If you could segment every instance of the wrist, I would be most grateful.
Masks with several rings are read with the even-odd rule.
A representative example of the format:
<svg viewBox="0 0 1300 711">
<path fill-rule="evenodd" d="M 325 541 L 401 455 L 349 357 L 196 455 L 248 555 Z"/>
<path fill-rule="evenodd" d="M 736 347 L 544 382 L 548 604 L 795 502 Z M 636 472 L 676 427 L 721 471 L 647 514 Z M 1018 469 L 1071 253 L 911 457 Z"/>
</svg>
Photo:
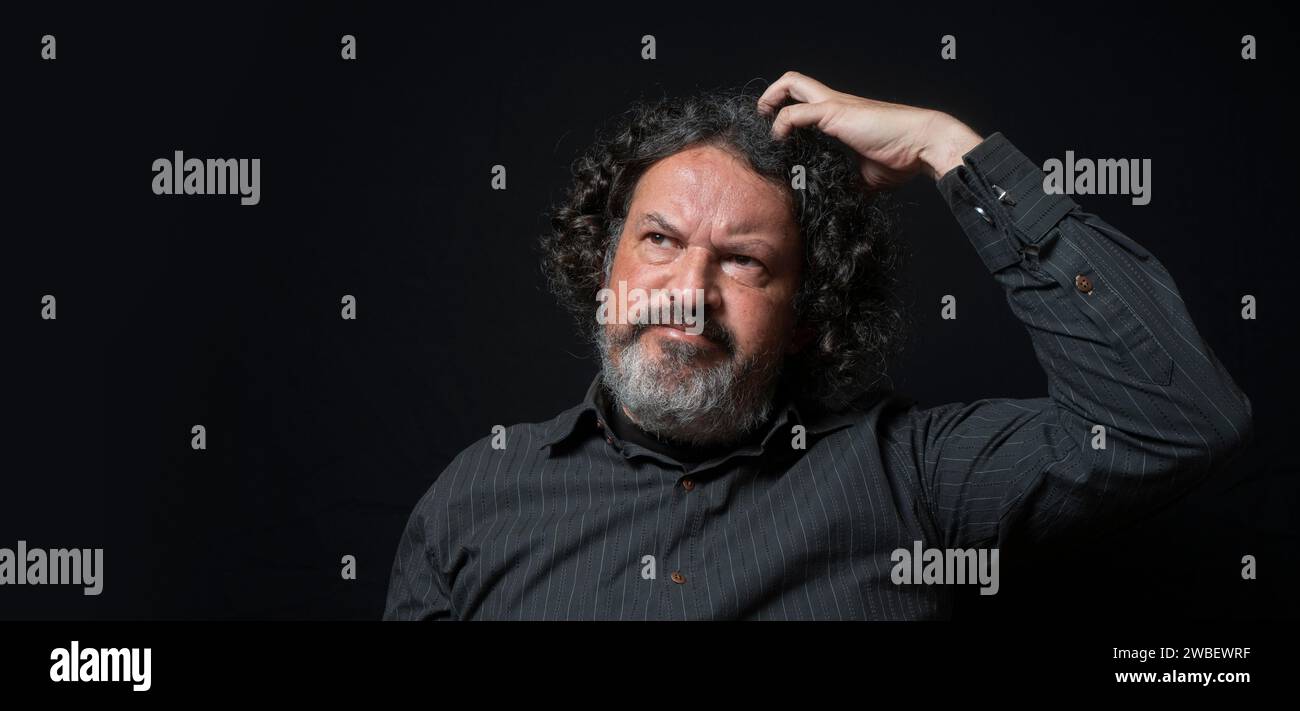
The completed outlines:
<svg viewBox="0 0 1300 711">
<path fill-rule="evenodd" d="M 965 124 L 951 116 L 937 111 L 931 122 L 927 133 L 929 137 L 924 146 L 917 154 L 924 166 L 924 170 L 936 181 L 962 163 L 964 155 L 984 140 Z"/>
</svg>

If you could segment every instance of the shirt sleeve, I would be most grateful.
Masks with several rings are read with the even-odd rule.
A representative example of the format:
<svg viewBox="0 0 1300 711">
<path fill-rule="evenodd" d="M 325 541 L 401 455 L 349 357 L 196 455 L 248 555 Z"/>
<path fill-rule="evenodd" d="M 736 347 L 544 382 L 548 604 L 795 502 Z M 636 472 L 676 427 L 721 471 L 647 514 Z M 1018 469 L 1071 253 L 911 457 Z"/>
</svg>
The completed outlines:
<svg viewBox="0 0 1300 711">
<path fill-rule="evenodd" d="M 912 443 L 929 510 L 947 547 L 1001 546 L 1112 532 L 1169 504 L 1216 470 L 1253 438 L 1251 405 L 1195 328 L 1173 279 L 1156 257 L 1106 222 L 1082 210 L 1068 195 L 1044 192 L 1044 172 L 997 132 L 964 155 L 963 162 L 939 179 L 938 188 L 990 273 L 1004 288 L 1010 308 L 1027 329 L 1038 360 L 1048 377 L 1048 396 L 1029 399 L 989 399 L 910 410 Z"/>
<path fill-rule="evenodd" d="M 415 506 L 403 531 L 392 566 L 383 619 L 387 621 L 440 621 L 454 619 L 449 590 L 438 552 L 438 529 L 446 523 L 438 514 L 437 502 L 441 500 L 438 483 L 447 477 L 441 476 Z"/>
</svg>

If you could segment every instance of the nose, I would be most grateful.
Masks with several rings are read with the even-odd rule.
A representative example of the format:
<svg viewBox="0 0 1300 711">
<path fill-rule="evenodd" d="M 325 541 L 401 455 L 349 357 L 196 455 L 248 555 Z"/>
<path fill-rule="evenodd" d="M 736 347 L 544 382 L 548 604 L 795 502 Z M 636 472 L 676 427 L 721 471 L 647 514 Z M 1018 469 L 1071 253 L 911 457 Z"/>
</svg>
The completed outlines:
<svg viewBox="0 0 1300 711">
<path fill-rule="evenodd" d="M 697 290 L 703 291 L 703 307 L 707 313 L 716 313 L 721 310 L 722 298 L 718 280 L 721 269 L 721 264 L 712 250 L 699 246 L 690 246 L 674 263 L 668 286 L 676 295 L 695 300 L 700 296 Z"/>
</svg>

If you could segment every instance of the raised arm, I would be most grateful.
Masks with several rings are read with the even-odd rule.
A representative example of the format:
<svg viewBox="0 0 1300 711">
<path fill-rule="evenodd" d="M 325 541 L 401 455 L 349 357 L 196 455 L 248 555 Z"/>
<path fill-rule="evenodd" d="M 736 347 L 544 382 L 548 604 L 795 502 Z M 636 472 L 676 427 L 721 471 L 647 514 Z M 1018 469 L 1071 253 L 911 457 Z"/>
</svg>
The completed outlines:
<svg viewBox="0 0 1300 711">
<path fill-rule="evenodd" d="M 1195 329 L 1173 278 L 1155 256 L 1065 195 L 1044 193 L 1044 172 L 997 132 L 965 154 L 963 163 L 941 176 L 938 186 L 987 268 L 1004 288 L 1013 313 L 1026 325 L 1039 361 L 1048 376 L 1048 398 L 990 399 L 911 412 L 916 450 L 937 521 L 953 547 L 1011 538 L 1043 541 L 1060 535 L 1101 533 L 1141 517 L 1179 497 L 1234 454 L 1252 435 L 1251 404 Z"/>
<path fill-rule="evenodd" d="M 904 441 L 888 442 L 889 455 L 916 469 L 928 497 L 926 502 L 948 548 L 1004 544 L 1010 540 L 1046 541 L 1067 534 L 1100 533 L 1143 516 L 1177 498 L 1237 452 L 1252 436 L 1251 404 L 1197 332 L 1171 275 L 1150 252 L 1064 195 L 1044 192 L 1044 172 L 998 132 L 984 139 L 947 114 L 856 97 L 834 91 L 803 75 L 789 73 L 773 84 L 759 101 L 760 109 L 773 110 L 788 98 L 797 101 L 777 113 L 775 133 L 813 124 L 857 151 L 869 186 L 893 186 L 920 172 L 932 176 L 989 272 L 1005 288 L 1012 311 L 1025 325 L 1049 383 L 1047 397 L 1028 399 L 989 399 L 902 412 Z"/>
</svg>

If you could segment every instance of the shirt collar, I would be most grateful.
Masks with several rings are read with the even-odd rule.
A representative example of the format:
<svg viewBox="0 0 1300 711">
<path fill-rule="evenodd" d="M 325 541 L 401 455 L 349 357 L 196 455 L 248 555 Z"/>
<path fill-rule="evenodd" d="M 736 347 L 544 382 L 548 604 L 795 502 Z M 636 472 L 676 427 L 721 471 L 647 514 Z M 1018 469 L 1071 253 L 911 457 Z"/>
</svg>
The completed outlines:
<svg viewBox="0 0 1300 711">
<path fill-rule="evenodd" d="M 838 413 L 823 410 L 807 404 L 801 405 L 793 398 L 787 398 L 770 422 L 767 433 L 758 445 L 742 445 L 725 456 L 729 457 L 741 454 L 761 454 L 779 433 L 790 434 L 790 429 L 795 423 L 804 426 L 808 435 L 822 435 L 851 425 L 860 414 L 851 411 Z M 563 412 L 553 420 L 550 427 L 538 446 L 538 450 L 551 447 L 579 434 L 600 432 L 604 427 L 599 423 L 602 416 L 597 398 L 602 386 L 602 377 L 598 373 L 589 386 L 581 403 Z"/>
<path fill-rule="evenodd" d="M 599 409 L 596 398 L 602 383 L 602 377 L 598 374 L 591 383 L 581 403 L 564 411 L 553 420 L 546 434 L 542 439 L 538 449 L 554 446 L 567 439 L 581 429 L 579 426 L 585 423 L 589 427 L 594 426 L 599 414 Z"/>
</svg>

